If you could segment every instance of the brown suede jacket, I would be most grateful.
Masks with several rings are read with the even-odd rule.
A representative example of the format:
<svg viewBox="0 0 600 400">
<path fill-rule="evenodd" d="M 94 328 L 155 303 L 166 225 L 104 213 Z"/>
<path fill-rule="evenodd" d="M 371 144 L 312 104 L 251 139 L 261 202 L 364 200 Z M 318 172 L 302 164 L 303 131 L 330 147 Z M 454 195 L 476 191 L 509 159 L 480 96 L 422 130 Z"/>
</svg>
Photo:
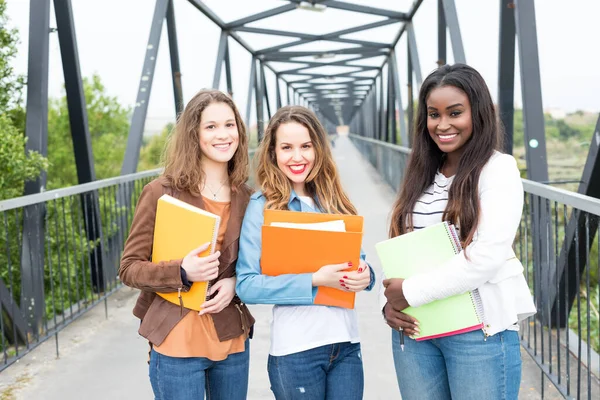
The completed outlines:
<svg viewBox="0 0 600 400">
<path fill-rule="evenodd" d="M 204 208 L 202 196 L 194 196 L 188 192 L 178 192 L 171 188 L 165 177 L 159 177 L 145 186 L 139 199 L 128 238 L 126 242 L 120 265 L 119 277 L 125 285 L 142 290 L 132 313 L 142 321 L 138 333 L 156 345 L 160 345 L 174 327 L 190 310 L 174 304 L 157 295 L 156 292 L 177 292 L 179 288 L 186 292 L 190 288 L 183 285 L 180 271 L 181 259 L 156 263 L 151 263 L 151 257 L 157 202 L 163 194 L 168 194 L 194 206 Z M 231 214 L 221 248 L 219 275 L 212 283 L 224 278 L 235 276 L 235 269 L 238 253 L 238 244 L 242 222 L 251 192 L 250 188 L 246 185 L 231 193 Z M 236 295 L 230 304 L 217 314 L 211 314 L 220 342 L 238 337 L 244 333 L 249 333 L 255 321 L 246 306 Z"/>
</svg>

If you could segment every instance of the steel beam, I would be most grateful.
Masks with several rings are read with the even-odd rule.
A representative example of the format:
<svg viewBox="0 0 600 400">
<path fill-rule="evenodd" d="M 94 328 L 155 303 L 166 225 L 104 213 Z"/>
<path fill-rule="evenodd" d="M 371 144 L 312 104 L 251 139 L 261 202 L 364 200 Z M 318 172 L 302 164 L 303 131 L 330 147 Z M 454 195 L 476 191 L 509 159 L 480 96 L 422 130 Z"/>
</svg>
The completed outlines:
<svg viewBox="0 0 600 400">
<path fill-rule="evenodd" d="M 28 70 L 27 81 L 26 118 L 25 132 L 27 139 L 25 152 L 35 151 L 47 157 L 48 123 L 48 93 L 50 0 L 30 0 Z M 42 327 L 44 314 L 44 248 L 45 226 L 44 219 L 46 211 L 45 203 L 33 206 L 29 206 L 24 209 L 21 261 L 21 311 L 26 317 L 28 324 L 36 335 Z M 25 183 L 24 196 L 44 191 L 46 184 L 46 172 L 42 171 L 39 177 Z M 14 314 L 9 306 L 5 309 L 10 315 Z M 9 296 L 12 303 L 13 298 Z"/>
<path fill-rule="evenodd" d="M 442 0 L 444 9 L 444 14 L 447 26 L 450 33 L 451 43 L 455 62 L 460 63 L 466 63 L 466 59 L 460 29 L 457 13 L 454 0 Z"/>
<path fill-rule="evenodd" d="M 267 113 L 269 120 L 270 120 L 272 116 L 269 98 L 268 93 L 264 68 L 264 63 L 260 62 L 260 71 L 262 83 L 263 96 L 264 96 L 265 101 L 267 109 Z"/>
<path fill-rule="evenodd" d="M 527 166 L 527 175 L 530 180 L 541 182 L 548 182 L 548 170 L 546 156 L 545 125 L 543 109 L 536 26 L 535 13 L 533 0 L 517 0 L 515 11 L 520 66 L 521 86 L 525 135 L 525 143 Z"/>
<path fill-rule="evenodd" d="M 447 53 L 446 49 L 447 41 L 447 32 L 445 14 L 444 16 L 443 0 L 438 0 L 437 11 L 438 9 L 438 62 L 437 60 L 438 66 L 442 66 L 447 64 Z"/>
<path fill-rule="evenodd" d="M 408 82 L 407 87 L 407 109 L 408 131 L 408 136 L 409 142 L 406 147 L 412 147 L 412 142 L 414 139 L 414 104 L 413 81 L 413 65 L 412 67 L 410 45 L 408 49 L 407 60 L 407 78 Z"/>
<path fill-rule="evenodd" d="M 177 38 L 175 18 L 173 0 L 169 0 L 166 17 L 170 56 L 171 67 L 175 108 L 176 119 L 183 110 L 183 98 L 181 76 L 181 71 L 179 59 L 178 42 Z"/>
<path fill-rule="evenodd" d="M 124 175 L 136 172 L 139 158 L 139 154 L 142 143 L 144 129 L 156 63 L 162 29 L 168 6 L 169 0 L 157 0 L 156 3 L 143 65 L 142 73 L 128 137 L 124 160 L 121 171 L 121 175 Z"/>
<path fill-rule="evenodd" d="M 227 46 L 228 34 L 225 30 L 221 31 L 221 32 L 218 50 L 213 78 L 212 88 L 219 90 L 220 82 L 222 71 L 222 67 L 225 57 L 227 50 Z"/>
<path fill-rule="evenodd" d="M 391 52 L 391 62 L 393 81 L 392 79 L 394 94 L 398 109 L 399 121 L 398 121 L 400 129 L 400 135 L 402 146 L 410 147 L 406 126 L 400 88 L 399 79 L 399 72 L 395 50 Z M 394 128 L 394 143 L 396 143 L 396 131 Z M 395 129 L 395 112 L 393 115 L 394 123 L 394 127 Z"/>
<path fill-rule="evenodd" d="M 255 67 L 255 73 L 256 73 L 254 81 L 255 85 L 255 98 L 257 118 L 257 134 L 258 142 L 261 141 L 264 134 L 264 118 L 263 99 L 264 95 L 263 88 L 263 81 L 261 75 L 261 69 Z"/>
<path fill-rule="evenodd" d="M 275 81 L 276 83 L 276 103 L 277 109 L 281 108 L 282 106 L 282 101 L 280 87 L 279 77 L 276 75 Z"/>
<path fill-rule="evenodd" d="M 251 65 L 249 81 L 249 86 L 247 95 L 246 112 L 246 125 L 249 130 L 250 124 L 250 118 L 252 102 L 252 95 L 256 85 L 256 59 L 253 55 L 251 62 Z"/>
<path fill-rule="evenodd" d="M 96 180 L 91 139 L 88 124 L 86 103 L 83 84 L 81 76 L 74 22 L 72 8 L 70 0 L 54 0 L 54 4 L 67 98 L 67 102 L 72 139 L 78 178 L 78 183 L 82 184 Z M 104 271 L 104 262 L 105 256 L 101 239 L 103 237 L 98 196 L 96 192 L 89 194 L 90 201 L 86 202 L 82 199 L 82 205 L 85 217 L 85 226 L 88 240 L 92 243 L 97 243 L 92 251 L 91 277 L 94 288 L 100 292 L 105 290 Z"/>
<path fill-rule="evenodd" d="M 581 283 L 576 277 L 585 277 L 585 268 L 592 262 L 587 258 L 592 252 L 592 248 L 599 223 L 598 218 L 588 217 L 586 226 L 586 217 L 585 213 L 574 211 L 571 216 L 568 223 L 553 282 L 550 286 L 549 302 L 553 305 L 549 316 L 555 326 L 566 327 L 568 323 L 568 313 L 572 307 Z M 585 166 L 582 175 L 581 182 L 578 189 L 578 193 L 600 199 L 600 115 L 599 115 L 591 141 Z M 589 234 L 589 240 L 585 239 Z"/>
<path fill-rule="evenodd" d="M 498 98 L 499 116 L 505 132 L 504 152 L 508 154 L 512 154 L 513 148 L 514 122 L 514 83 L 515 61 L 515 37 L 516 33 L 514 7 L 514 0 L 500 0 L 500 19 L 499 42 L 498 92 Z"/>
<path fill-rule="evenodd" d="M 231 64 L 229 48 L 229 47 L 228 43 L 227 43 L 225 55 L 225 69 L 226 75 L 227 91 L 229 95 L 233 98 L 233 87 L 232 83 Z"/>
<path fill-rule="evenodd" d="M 350 3 L 346 3 L 341 1 L 335 0 L 327 0 L 319 3 L 329 8 L 338 9 L 371 15 L 377 15 L 386 17 L 400 21 L 404 21 L 408 20 L 408 16 L 406 13 L 366 6 Z"/>
<path fill-rule="evenodd" d="M 408 55 L 417 84 L 416 90 L 419 91 L 422 83 L 422 79 L 421 68 L 420 64 L 417 44 L 413 26 L 412 21 L 407 24 L 407 31 Z"/>
<path fill-rule="evenodd" d="M 229 23 L 225 25 L 226 30 L 231 30 L 244 25 L 274 16 L 296 9 L 296 6 L 293 4 L 288 4 L 272 9 L 261 12 Z"/>
<path fill-rule="evenodd" d="M 515 11 L 516 28 L 519 53 L 521 84 L 521 90 L 523 101 L 523 111 L 526 155 L 527 165 L 527 175 L 530 180 L 541 182 L 548 182 L 548 172 L 546 156 L 545 125 L 542 102 L 541 88 L 534 3 L 533 0 L 517 0 Z M 533 259 L 534 265 L 540 272 L 538 283 L 544 282 L 549 284 L 556 275 L 556 264 L 550 255 L 554 254 L 554 246 L 551 240 L 550 223 L 550 211 L 546 205 L 535 202 L 532 205 L 532 234 L 536 239 L 533 243 Z M 537 316 L 546 322 L 550 317 L 547 312 L 548 300 L 545 296 L 539 295 L 537 307 L 540 311 Z"/>
</svg>

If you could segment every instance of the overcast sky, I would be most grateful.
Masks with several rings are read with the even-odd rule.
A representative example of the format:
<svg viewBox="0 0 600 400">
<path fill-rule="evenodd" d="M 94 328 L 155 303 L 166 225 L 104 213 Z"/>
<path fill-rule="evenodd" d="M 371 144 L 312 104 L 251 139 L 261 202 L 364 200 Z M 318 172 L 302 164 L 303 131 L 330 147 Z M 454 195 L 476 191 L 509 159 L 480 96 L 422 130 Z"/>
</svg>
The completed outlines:
<svg viewBox="0 0 600 400">
<path fill-rule="evenodd" d="M 581 109 L 597 112 L 600 108 L 600 25 L 596 22 L 600 11 L 600 0 L 535 0 L 544 108 L 558 108 L 570 111 Z M 117 96 L 123 104 L 131 106 L 135 103 L 154 6 L 154 0 L 72 0 L 82 75 L 100 74 L 109 94 Z M 175 0 L 175 7 L 184 97 L 186 102 L 198 89 L 212 85 L 220 29 L 185 0 Z M 455 0 L 467 61 L 483 74 L 495 99 L 497 90 L 499 0 Z M 329 9 L 322 13 L 296 10 L 253 25 L 262 27 L 320 34 L 374 21 L 380 18 L 339 10 Z M 147 128 L 152 131 L 174 119 L 174 110 L 167 37 L 165 24 L 160 45 L 155 76 L 149 106 Z M 414 19 L 415 29 L 423 77 L 437 66 L 437 0 L 425 0 Z M 280 0 L 203 0 L 226 22 L 285 3 Z M 20 74 L 27 71 L 29 0 L 7 0 L 10 25 L 19 29 L 21 41 L 15 67 Z M 230 40 L 233 75 L 234 98 L 245 115 L 250 55 L 234 41 Z M 64 82 L 57 34 L 52 32 L 50 43 L 50 96 L 61 96 Z M 402 11 L 410 9 L 411 0 L 345 0 L 349 2 Z M 358 39 L 389 42 L 399 27 L 395 26 L 350 36 Z M 289 41 L 263 35 L 240 34 L 253 48 L 258 49 Z M 407 42 L 402 38 L 397 47 L 402 88 L 406 86 L 405 58 Z M 274 106 L 274 76 L 268 73 L 270 96 Z M 517 74 L 515 96 L 517 104 L 521 103 L 520 82 Z M 452 62 L 451 47 L 448 43 L 448 60 Z M 321 49 L 313 46 L 297 50 Z M 52 15 L 51 26 L 56 26 Z M 225 78 L 221 88 L 225 90 Z"/>
</svg>

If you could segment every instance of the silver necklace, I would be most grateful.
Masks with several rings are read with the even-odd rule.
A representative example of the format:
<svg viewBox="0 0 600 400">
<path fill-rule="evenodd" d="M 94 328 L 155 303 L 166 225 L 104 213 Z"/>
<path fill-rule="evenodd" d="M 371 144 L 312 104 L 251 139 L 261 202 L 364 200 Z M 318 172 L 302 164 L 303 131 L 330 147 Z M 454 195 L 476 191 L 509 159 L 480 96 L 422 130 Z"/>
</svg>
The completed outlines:
<svg viewBox="0 0 600 400">
<path fill-rule="evenodd" d="M 209 189 L 213 196 L 212 200 L 217 200 L 217 196 L 220 191 L 224 186 L 227 181 L 224 181 L 221 185 L 216 192 L 213 192 L 209 185 L 205 182 L 204 187 Z"/>
</svg>

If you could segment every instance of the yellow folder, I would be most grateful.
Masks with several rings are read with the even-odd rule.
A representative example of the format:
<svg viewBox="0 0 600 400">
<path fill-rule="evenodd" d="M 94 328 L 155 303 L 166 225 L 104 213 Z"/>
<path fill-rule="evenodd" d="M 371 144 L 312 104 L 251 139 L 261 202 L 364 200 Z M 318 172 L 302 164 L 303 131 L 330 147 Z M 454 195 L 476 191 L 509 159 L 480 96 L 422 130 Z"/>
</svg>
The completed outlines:
<svg viewBox="0 0 600 400">
<path fill-rule="evenodd" d="M 220 217 L 165 194 L 159 198 L 157 206 L 152 255 L 152 262 L 157 263 L 163 261 L 169 261 L 184 258 L 189 252 L 205 243 L 211 242 L 209 249 L 198 255 L 202 258 L 214 253 L 220 222 Z M 182 301 L 185 308 L 200 311 L 207 297 L 208 287 L 208 282 L 194 282 L 188 292 L 181 292 Z M 157 293 L 163 298 L 175 304 L 181 305 L 177 292 Z"/>
</svg>

